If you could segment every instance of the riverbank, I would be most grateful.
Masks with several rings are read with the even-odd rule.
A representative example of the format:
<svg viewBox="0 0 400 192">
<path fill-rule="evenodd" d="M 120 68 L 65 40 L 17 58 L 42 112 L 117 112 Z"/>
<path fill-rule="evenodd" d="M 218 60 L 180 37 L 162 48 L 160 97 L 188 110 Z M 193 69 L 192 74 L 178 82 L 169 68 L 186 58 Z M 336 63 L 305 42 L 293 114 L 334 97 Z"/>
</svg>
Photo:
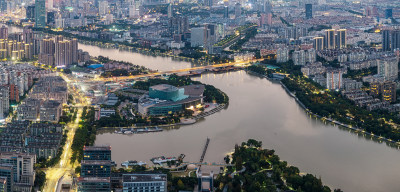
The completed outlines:
<svg viewBox="0 0 400 192">
<path fill-rule="evenodd" d="M 309 109 L 299 100 L 297 96 L 288 89 L 284 83 L 280 82 L 281 86 L 285 89 L 288 94 L 289 95 L 294 98 L 299 105 L 306 111 L 306 113 L 314 116 L 322 121 L 328 121 L 332 123 L 346 128 L 357 132 L 362 132 L 362 133 L 378 139 L 384 141 L 394 144 L 398 147 L 400 146 L 400 143 L 384 137 L 375 135 L 372 133 L 367 132 L 363 129 L 362 128 L 354 127 L 350 125 L 325 117 L 319 115 L 314 113 Z"/>
<path fill-rule="evenodd" d="M 356 132 L 356 133 L 360 132 L 373 138 L 377 138 L 380 141 L 384 141 L 391 145 L 400 146 L 400 138 L 400 131 L 395 127 L 399 125 L 400 120 L 397 114 L 393 114 L 386 111 L 369 111 L 356 105 L 342 96 L 339 92 L 325 90 L 322 86 L 305 77 L 299 72 L 299 68 L 291 68 L 291 63 L 280 64 L 284 72 L 291 74 L 279 82 L 284 85 L 287 92 L 291 97 L 295 98 L 296 102 L 309 114 L 324 121 L 328 121 L 336 125 L 339 125 Z M 258 65 L 254 65 L 247 68 L 259 74 L 270 74 L 274 72 Z"/>
<path fill-rule="evenodd" d="M 221 111 L 222 109 L 226 109 L 228 106 L 228 104 L 219 104 L 217 107 L 207 112 L 204 112 L 190 118 L 186 119 L 188 121 L 182 122 L 182 119 L 180 123 L 168 124 L 153 126 L 138 126 L 118 127 L 101 127 L 96 130 L 101 131 L 106 131 L 110 132 L 115 131 L 113 132 L 123 129 L 153 129 L 160 128 L 163 130 L 153 131 L 147 131 L 150 133 L 155 132 L 159 132 L 165 130 L 162 128 L 170 128 L 175 126 L 179 126 L 190 125 L 197 123 L 199 120 L 216 113 Z M 133 132 L 132 130 L 132 134 L 136 134 Z"/>
</svg>

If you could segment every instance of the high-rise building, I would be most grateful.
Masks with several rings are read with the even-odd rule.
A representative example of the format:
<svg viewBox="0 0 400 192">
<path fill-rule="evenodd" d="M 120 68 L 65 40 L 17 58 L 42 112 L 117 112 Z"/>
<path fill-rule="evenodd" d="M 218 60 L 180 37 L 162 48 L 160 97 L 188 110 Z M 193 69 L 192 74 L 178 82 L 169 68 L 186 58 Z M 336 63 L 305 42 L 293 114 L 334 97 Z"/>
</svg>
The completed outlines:
<svg viewBox="0 0 400 192">
<path fill-rule="evenodd" d="M 5 177 L 0 177 L 0 191 L 6 192 L 7 190 L 7 178 Z"/>
<path fill-rule="evenodd" d="M 55 22 L 55 20 L 56 12 L 47 12 L 47 24 L 54 24 Z"/>
<path fill-rule="evenodd" d="M 271 0 L 263 0 L 263 7 L 262 12 L 267 13 L 272 13 L 272 5 L 270 1 Z"/>
<path fill-rule="evenodd" d="M 207 34 L 207 43 L 208 45 L 212 45 L 216 43 L 217 41 L 217 25 L 215 24 L 205 24 L 204 27 L 206 28 Z"/>
<path fill-rule="evenodd" d="M 12 187 L 14 182 L 13 179 L 13 166 L 11 165 L 3 164 L 5 165 L 0 164 L 0 176 L 1 178 L 5 178 L 6 182 L 6 187 L 5 191 L 12 191 Z"/>
<path fill-rule="evenodd" d="M 101 1 L 99 4 L 99 14 L 100 16 L 104 16 L 108 13 L 109 9 L 108 1 L 104 0 L 105 1 Z"/>
<path fill-rule="evenodd" d="M 400 49 L 400 30 L 393 30 L 391 33 L 391 50 L 394 51 L 398 49 Z"/>
<path fill-rule="evenodd" d="M 108 177 L 104 178 L 98 177 L 80 177 L 78 180 L 78 187 L 77 191 L 80 192 L 109 192 L 111 191 L 110 184 L 110 178 Z"/>
<path fill-rule="evenodd" d="M 229 10 L 228 6 L 224 6 L 224 18 L 229 18 Z"/>
<path fill-rule="evenodd" d="M 207 29 L 204 27 L 198 27 L 196 28 L 192 28 L 191 31 L 191 47 L 195 47 L 204 46 L 207 44 L 207 40 L 208 36 Z"/>
<path fill-rule="evenodd" d="M 53 8 L 54 4 L 53 6 L 53 0 L 47 0 L 46 7 L 48 10 L 54 9 Z"/>
<path fill-rule="evenodd" d="M 385 57 L 378 60 L 378 74 L 382 76 L 383 76 L 386 81 L 396 81 L 398 78 L 398 61 L 397 57 Z"/>
<path fill-rule="evenodd" d="M 371 95 L 375 97 L 381 97 L 382 101 L 385 101 L 391 103 L 395 101 L 396 101 L 396 83 L 392 81 L 387 81 L 383 82 L 372 82 L 370 85 L 370 95 Z"/>
<path fill-rule="evenodd" d="M 210 9 L 213 5 L 213 0 L 204 0 L 204 5 L 210 7 Z"/>
<path fill-rule="evenodd" d="M 172 13 L 173 9 L 171 2 L 168 6 L 168 13 L 167 14 L 168 18 L 172 18 L 173 16 L 173 11 Z"/>
<path fill-rule="evenodd" d="M 343 83 L 342 76 L 342 72 L 339 70 L 329 70 L 331 71 L 327 71 L 326 76 L 326 88 L 330 90 L 338 90 L 342 88 Z"/>
<path fill-rule="evenodd" d="M 54 40 L 52 39 L 43 39 L 40 43 L 40 53 L 50 54 L 54 54 L 55 52 L 55 47 Z"/>
<path fill-rule="evenodd" d="M 84 156 L 81 162 L 81 176 L 78 180 L 78 192 L 90 192 L 94 191 L 105 192 L 111 191 L 110 188 L 111 165 L 111 146 L 85 146 L 83 150 L 84 150 Z"/>
<path fill-rule="evenodd" d="M 46 9 L 45 0 L 35 0 L 35 27 L 38 28 L 42 28 L 46 27 Z"/>
<path fill-rule="evenodd" d="M 0 88 L 0 117 L 1 119 L 5 117 L 5 116 L 3 115 L 8 114 L 9 108 L 9 99 L 10 101 L 9 94 L 9 87 L 6 85 L 1 85 Z"/>
<path fill-rule="evenodd" d="M 84 153 L 83 160 L 111 160 L 111 147 L 109 146 L 85 146 L 83 150 Z"/>
<path fill-rule="evenodd" d="M 341 49 L 346 48 L 347 44 L 346 38 L 346 34 L 347 30 L 345 29 L 340 29 L 336 31 L 337 34 L 335 38 L 336 40 L 336 47 L 337 49 Z"/>
<path fill-rule="evenodd" d="M 171 17 L 169 20 L 168 26 L 170 34 L 183 34 L 189 31 L 189 23 L 188 18 L 187 16 L 183 16 L 179 15 L 177 16 Z"/>
<path fill-rule="evenodd" d="M 378 97 L 381 91 L 380 92 L 381 85 L 380 87 L 381 83 L 379 82 L 373 82 L 371 83 L 370 84 L 370 95 L 376 97 Z"/>
<path fill-rule="evenodd" d="M 390 103 L 395 102 L 396 100 L 396 83 L 392 81 L 387 81 L 383 83 L 382 83 L 380 88 L 382 97 L 382 101 L 386 101 Z"/>
<path fill-rule="evenodd" d="M 235 6 L 235 19 L 239 18 L 240 16 L 241 18 L 241 13 L 242 15 L 241 10 L 241 4 L 240 3 L 236 3 Z"/>
<path fill-rule="evenodd" d="M 320 51 L 318 50 L 323 50 L 325 46 L 324 43 L 324 37 L 315 37 L 313 41 L 313 45 L 314 49 Z"/>
<path fill-rule="evenodd" d="M 325 37 L 325 42 L 324 44 L 326 49 L 334 49 L 336 48 L 335 31 L 334 29 L 329 29 L 324 32 L 326 32 Z"/>
<path fill-rule="evenodd" d="M 8 27 L 7 27 L 3 25 L 0 29 L 0 39 L 8 39 Z"/>
<path fill-rule="evenodd" d="M 111 161 L 109 160 L 82 160 L 81 165 L 81 177 L 110 177 L 111 173 Z"/>
<path fill-rule="evenodd" d="M 316 50 L 312 48 L 306 51 L 306 63 L 312 63 L 316 62 Z"/>
<path fill-rule="evenodd" d="M 0 12 L 2 13 L 6 13 L 7 11 L 7 1 L 5 0 L 0 0 Z"/>
<path fill-rule="evenodd" d="M 129 18 L 138 18 L 140 15 L 140 10 L 138 9 L 139 7 L 138 3 L 134 0 L 129 0 L 129 6 L 128 4 L 129 8 L 128 6 L 129 12 Z"/>
<path fill-rule="evenodd" d="M 306 64 L 306 59 L 304 50 L 299 50 L 301 51 L 294 51 L 292 55 L 292 58 L 294 65 L 302 65 L 302 66 Z"/>
<path fill-rule="evenodd" d="M 383 30 L 382 33 L 382 50 L 385 51 L 390 51 L 391 49 L 391 42 L 390 44 L 391 40 L 390 37 L 391 31 L 389 30 Z"/>
<path fill-rule="evenodd" d="M 27 6 L 26 11 L 26 18 L 29 19 L 34 19 L 35 17 L 35 6 L 33 5 L 31 6 Z"/>
<path fill-rule="evenodd" d="M 33 32 L 31 28 L 27 27 L 26 26 L 23 30 L 23 38 L 24 43 L 29 44 L 33 44 L 34 42 Z"/>
<path fill-rule="evenodd" d="M 12 181 L 10 181 L 10 186 L 7 185 L 7 188 L 10 187 L 14 190 L 9 191 L 31 191 L 34 184 L 35 176 L 34 165 L 36 162 L 36 155 L 24 153 L 6 152 L 2 152 L 0 155 L 0 167 L 11 166 L 12 168 L 12 173 L 11 177 Z M 0 177 L 5 176 L 0 172 Z"/>
<path fill-rule="evenodd" d="M 389 8 L 390 9 L 386 9 L 385 12 L 385 18 L 388 19 L 393 17 L 393 9 Z"/>
<path fill-rule="evenodd" d="M 78 58 L 77 53 L 78 55 L 78 48 L 77 41 L 76 39 L 68 40 L 63 40 L 61 37 L 57 36 L 55 42 L 55 51 L 54 56 L 55 60 L 54 65 L 60 67 L 66 67 L 72 64 L 77 62 Z"/>
<path fill-rule="evenodd" d="M 289 50 L 286 48 L 279 48 L 277 51 L 276 57 L 277 63 L 283 63 L 288 61 L 289 59 Z"/>
<path fill-rule="evenodd" d="M 313 16 L 312 4 L 305 4 L 305 9 L 306 19 L 310 19 L 314 17 Z"/>
</svg>

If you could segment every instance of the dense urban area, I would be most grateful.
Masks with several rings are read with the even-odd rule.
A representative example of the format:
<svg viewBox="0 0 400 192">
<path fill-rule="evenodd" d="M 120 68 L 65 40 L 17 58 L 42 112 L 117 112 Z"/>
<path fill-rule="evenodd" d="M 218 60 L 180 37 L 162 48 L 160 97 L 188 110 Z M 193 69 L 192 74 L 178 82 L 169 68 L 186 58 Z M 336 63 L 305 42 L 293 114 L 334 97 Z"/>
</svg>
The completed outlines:
<svg viewBox="0 0 400 192">
<path fill-rule="evenodd" d="M 316 119 L 321 124 L 343 130 L 354 139 L 355 135 L 377 145 L 383 143 L 396 155 L 400 146 L 400 83 L 399 79 L 400 35 L 400 1 L 386 0 L 225 0 L 221 1 L 211 0 L 0 0 L 0 191 L 28 192 L 32 191 L 57 192 L 77 191 L 82 192 L 215 191 L 254 192 L 290 191 L 303 192 L 390 191 L 400 188 L 396 182 L 389 184 L 381 180 L 361 186 L 345 173 L 340 173 L 333 178 L 319 169 L 338 166 L 327 157 L 311 166 L 303 166 L 304 161 L 310 161 L 320 155 L 317 150 L 305 160 L 302 149 L 289 153 L 284 149 L 287 143 L 296 145 L 296 138 L 273 144 L 273 137 L 279 138 L 281 132 L 267 130 L 302 126 L 302 122 Z M 250 117 L 261 119 L 280 114 L 285 105 L 263 109 L 261 113 L 244 112 L 223 122 L 221 115 L 245 101 L 245 107 L 262 104 L 250 95 L 239 96 L 230 94 L 238 82 L 231 80 L 221 87 L 216 77 L 228 78 L 232 74 L 240 74 L 239 81 L 245 81 L 244 75 L 248 75 L 256 86 L 278 85 L 300 109 L 303 115 L 297 125 L 292 125 L 291 117 L 280 116 L 286 123 L 258 123 L 268 135 L 250 134 L 252 124 L 244 123 Z M 221 132 L 213 132 L 208 129 L 218 130 L 221 125 L 241 118 L 240 130 L 232 129 Z M 362 157 L 361 161 L 348 162 L 343 169 L 364 164 L 371 159 Z M 127 143 L 126 138 L 133 140 L 144 138 L 152 143 Z M 375 162 L 373 166 L 388 168 L 397 166 L 389 163 Z M 133 147 L 128 151 L 120 145 L 112 145 L 118 140 L 125 141 L 124 146 Z M 392 170 L 390 180 L 399 176 L 397 170 Z M 170 150 L 176 152 L 180 146 L 183 151 L 172 157 Z M 370 151 L 372 156 L 385 156 L 378 151 Z M 364 141 L 353 140 L 352 145 L 364 145 Z M 221 124 L 204 124 L 216 118 Z M 130 158 L 121 161 L 118 153 Z M 257 95 L 265 95 L 258 86 Z M 184 129 L 190 129 L 191 135 L 187 136 Z M 112 139 L 99 141 L 105 135 Z M 171 137 L 182 133 L 186 137 Z M 333 145 L 322 141 L 321 146 Z M 261 101 L 267 103 L 270 98 L 266 97 Z M 205 134 L 197 134 L 202 127 Z M 224 140 L 229 147 L 221 147 Z M 195 150 L 200 158 L 190 152 Z M 280 157 L 289 157 L 293 162 Z M 360 174 L 352 177 L 367 177 Z M 234 135 L 241 135 L 240 140 Z"/>
</svg>

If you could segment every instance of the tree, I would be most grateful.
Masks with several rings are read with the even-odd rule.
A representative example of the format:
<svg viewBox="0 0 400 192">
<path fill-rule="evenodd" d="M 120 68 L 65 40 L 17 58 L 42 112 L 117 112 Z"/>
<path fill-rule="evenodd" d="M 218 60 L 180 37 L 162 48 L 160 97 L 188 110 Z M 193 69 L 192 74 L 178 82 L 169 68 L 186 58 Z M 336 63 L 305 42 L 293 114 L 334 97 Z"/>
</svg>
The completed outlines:
<svg viewBox="0 0 400 192">
<path fill-rule="evenodd" d="M 81 170 L 81 166 L 77 166 L 75 169 L 75 174 L 79 174 L 78 173 L 80 174 Z"/>
<path fill-rule="evenodd" d="M 36 174 L 35 179 L 34 186 L 40 190 L 42 190 L 42 189 L 44 185 L 46 180 L 46 176 L 45 172 L 41 171 L 38 171 Z"/>
<path fill-rule="evenodd" d="M 178 189 L 181 190 L 185 189 L 185 186 L 181 179 L 179 179 L 177 183 Z"/>
<path fill-rule="evenodd" d="M 241 170 L 243 165 L 242 166 L 243 162 L 243 161 L 241 157 L 237 157 L 236 159 L 236 163 L 235 166 L 237 171 L 240 171 Z"/>
</svg>

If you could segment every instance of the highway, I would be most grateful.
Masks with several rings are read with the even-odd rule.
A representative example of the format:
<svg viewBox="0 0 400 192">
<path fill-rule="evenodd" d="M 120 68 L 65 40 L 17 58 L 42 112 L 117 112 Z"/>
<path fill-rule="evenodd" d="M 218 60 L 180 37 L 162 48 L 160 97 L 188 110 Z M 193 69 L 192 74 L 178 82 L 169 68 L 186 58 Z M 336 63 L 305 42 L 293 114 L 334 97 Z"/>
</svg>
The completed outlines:
<svg viewBox="0 0 400 192">
<path fill-rule="evenodd" d="M 150 77 L 152 77 L 165 74 L 170 74 L 186 72 L 200 70 L 211 69 L 215 68 L 232 66 L 239 65 L 244 65 L 248 64 L 252 62 L 257 62 L 265 60 L 263 59 L 254 59 L 252 60 L 246 61 L 234 62 L 219 64 L 211 65 L 196 67 L 181 69 L 176 70 L 164 71 L 146 74 L 136 75 L 117 77 L 103 78 L 99 78 L 91 80 L 92 81 L 116 81 L 131 80 L 139 78 Z"/>
<path fill-rule="evenodd" d="M 81 107 L 77 107 L 78 112 L 77 113 L 77 117 L 75 121 L 68 124 L 65 129 L 68 130 L 67 138 L 63 150 L 59 163 L 53 167 L 46 169 L 46 182 L 43 191 L 46 192 L 52 192 L 60 190 L 59 183 L 63 178 L 67 177 L 71 177 L 74 173 L 77 164 L 71 163 L 70 160 L 72 153 L 71 145 L 72 145 L 74 137 L 76 130 L 79 126 L 79 124 L 83 110 Z M 75 98 L 80 98 L 80 103 L 76 106 L 82 106 L 89 105 L 88 100 L 82 95 L 77 91 L 79 90 L 74 91 L 71 89 L 68 91 L 73 94 Z M 61 75 L 67 82 L 69 84 L 72 82 L 65 76 L 61 74 Z"/>
</svg>

